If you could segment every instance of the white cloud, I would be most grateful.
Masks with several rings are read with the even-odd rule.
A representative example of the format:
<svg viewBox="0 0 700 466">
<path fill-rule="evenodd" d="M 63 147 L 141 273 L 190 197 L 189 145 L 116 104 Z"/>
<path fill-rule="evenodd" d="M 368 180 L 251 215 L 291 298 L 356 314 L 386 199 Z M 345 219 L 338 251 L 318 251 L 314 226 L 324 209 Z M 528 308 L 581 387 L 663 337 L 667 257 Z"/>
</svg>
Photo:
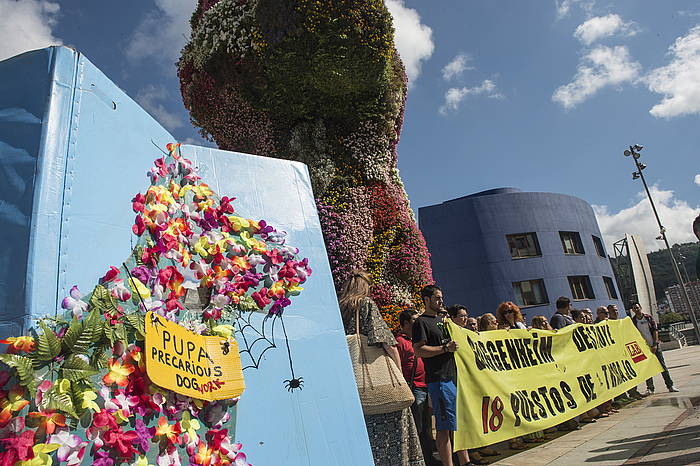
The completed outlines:
<svg viewBox="0 0 700 466">
<path fill-rule="evenodd" d="M 180 117 L 166 108 L 162 102 L 169 100 L 168 94 L 164 88 L 148 85 L 137 93 L 134 99 L 160 123 L 171 131 L 183 127 L 184 123 Z"/>
<path fill-rule="evenodd" d="M 635 35 L 638 31 L 636 25 L 632 22 L 624 22 L 619 15 L 610 13 L 606 16 L 600 16 L 591 18 L 586 21 L 577 27 L 574 33 L 575 37 L 584 44 L 589 45 L 598 40 L 618 34 L 623 34 L 627 36 Z"/>
<path fill-rule="evenodd" d="M 691 28 L 687 35 L 677 38 L 673 45 L 668 49 L 672 58 L 669 64 L 651 71 L 643 79 L 650 91 L 663 95 L 661 102 L 653 106 L 650 111 L 653 116 L 670 118 L 676 116 L 691 114 L 700 114 L 700 25 Z"/>
<path fill-rule="evenodd" d="M 700 186 L 700 174 L 696 174 L 694 179 L 694 183 L 699 186 Z"/>
<path fill-rule="evenodd" d="M 421 19 L 416 10 L 405 7 L 403 0 L 385 0 L 386 5 L 393 18 L 393 23 L 395 31 L 395 44 L 405 66 L 410 85 L 416 80 L 419 75 L 421 70 L 422 62 L 430 57 L 434 50 L 434 44 L 432 38 L 432 29 L 426 25 L 421 23 Z"/>
<path fill-rule="evenodd" d="M 127 58 L 133 60 L 156 59 L 165 64 L 173 64 L 179 59 L 180 51 L 189 39 L 191 30 L 189 20 L 196 7 L 196 0 L 155 0 L 156 9 L 147 14 L 137 27 L 128 44 L 125 51 Z"/>
<path fill-rule="evenodd" d="M 453 60 L 443 67 L 442 72 L 443 78 L 446 80 L 450 80 L 460 76 L 465 70 L 471 70 L 475 68 L 467 66 L 467 62 L 472 59 L 464 54 L 459 54 L 453 58 Z"/>
<path fill-rule="evenodd" d="M 561 19 L 565 17 L 569 14 L 572 7 L 576 5 L 580 6 L 583 10 L 589 14 L 592 10 L 595 3 L 595 0 L 555 0 L 555 5 L 557 13 L 557 19 Z"/>
<path fill-rule="evenodd" d="M 663 244 L 655 239 L 659 234 L 659 229 L 645 192 L 637 193 L 637 201 L 631 206 L 616 212 L 611 212 L 607 206 L 592 205 L 609 252 L 613 251 L 612 244 L 616 241 L 622 239 L 625 233 L 634 234 L 639 234 L 650 251 L 661 248 Z M 693 220 L 700 214 L 700 205 L 693 207 L 685 201 L 675 198 L 673 190 L 662 190 L 655 185 L 650 188 L 658 213 L 666 230 L 666 234 L 670 244 L 690 242 L 697 240 L 692 231 Z"/>
<path fill-rule="evenodd" d="M 60 7 L 58 3 L 41 0 L 0 0 L 0 61 L 26 51 L 46 47 L 52 45 L 59 45 L 63 42 L 54 36 L 52 29 L 56 24 Z"/>
<path fill-rule="evenodd" d="M 597 46 L 586 54 L 581 60 L 577 68 L 573 81 L 556 89 L 552 96 L 553 100 L 568 109 L 574 107 L 593 95 L 606 86 L 617 85 L 627 82 L 631 82 L 636 80 L 641 70 L 641 65 L 637 62 L 632 60 L 626 46 L 617 46 L 613 47 L 603 46 Z"/>
<path fill-rule="evenodd" d="M 443 105 L 439 110 L 441 114 L 446 114 L 451 110 L 457 110 L 460 104 L 466 97 L 471 96 L 484 95 L 489 98 L 503 98 L 503 95 L 499 93 L 494 82 L 490 80 L 485 80 L 478 86 L 473 87 L 451 88 L 445 93 L 445 100 Z"/>
</svg>

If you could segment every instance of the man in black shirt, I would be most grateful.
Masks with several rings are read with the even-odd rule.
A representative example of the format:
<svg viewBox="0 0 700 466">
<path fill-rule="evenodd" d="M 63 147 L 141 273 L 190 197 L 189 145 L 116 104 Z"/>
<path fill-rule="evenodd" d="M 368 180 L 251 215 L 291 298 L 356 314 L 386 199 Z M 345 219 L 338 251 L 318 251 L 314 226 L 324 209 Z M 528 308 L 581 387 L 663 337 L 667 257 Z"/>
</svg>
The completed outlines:
<svg viewBox="0 0 700 466">
<path fill-rule="evenodd" d="M 573 325 L 575 323 L 573 319 L 570 314 L 571 308 L 571 302 L 569 298 L 562 296 L 557 299 L 556 304 L 556 310 L 554 314 L 550 320 L 550 325 L 556 330 L 563 328 L 569 325 Z"/>
<path fill-rule="evenodd" d="M 436 442 L 440 458 L 444 466 L 453 466 L 451 433 L 457 430 L 456 405 L 456 367 L 454 359 L 454 353 L 458 347 L 457 343 L 450 338 L 443 321 L 443 317 L 439 316 L 444 307 L 441 289 L 435 285 L 428 285 L 421 290 L 421 295 L 426 311 L 415 321 L 412 332 L 413 344 L 416 356 L 423 358 L 429 395 L 436 420 Z M 465 464 L 469 463 L 469 457 L 467 451 L 458 451 L 459 462 Z"/>
</svg>

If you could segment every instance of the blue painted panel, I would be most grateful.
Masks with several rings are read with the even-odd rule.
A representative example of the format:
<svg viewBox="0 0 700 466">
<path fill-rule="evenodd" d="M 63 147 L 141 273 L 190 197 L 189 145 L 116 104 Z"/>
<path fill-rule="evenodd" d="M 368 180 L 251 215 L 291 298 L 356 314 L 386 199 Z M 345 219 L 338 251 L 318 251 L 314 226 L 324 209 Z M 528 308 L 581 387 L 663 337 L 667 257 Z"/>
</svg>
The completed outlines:
<svg viewBox="0 0 700 466">
<path fill-rule="evenodd" d="M 11 189 L 0 188 L 2 206 L 17 206 L 23 216 L 0 215 L 0 231 L 7 231 L 13 218 L 18 230 L 7 242 L 17 258 L 17 264 L 0 263 L 0 285 L 20 276 L 19 287 L 27 290 L 0 301 L 0 320 L 13 323 L 0 328 L 0 335 L 17 334 L 24 315 L 37 316 L 54 312 L 73 283 L 87 293 L 109 266 L 119 264 L 131 251 L 133 217 L 130 201 L 134 194 L 148 188 L 146 173 L 161 147 L 173 137 L 79 53 L 66 48 L 54 48 L 35 52 L 0 63 L 0 81 L 14 82 L 26 97 L 0 101 L 5 106 L 27 110 L 6 114 L 15 119 L 27 118 L 36 129 L 27 131 L 18 141 L 11 140 L 8 122 L 0 118 L 0 141 L 20 150 L 27 169 L 18 170 L 16 179 L 24 183 L 27 198 L 23 204 Z M 289 232 L 289 243 L 299 248 L 301 257 L 308 257 L 314 271 L 303 292 L 284 313 L 296 375 L 304 378 L 304 390 L 288 393 L 282 382 L 290 377 L 287 353 L 278 327 L 275 342 L 277 347 L 265 353 L 259 370 L 245 370 L 247 388 L 238 405 L 235 438 L 243 443 L 250 462 L 261 465 L 334 465 L 353 466 L 373 463 L 307 169 L 304 164 L 184 145 L 183 154 L 192 158 L 201 169 L 201 176 L 218 194 L 238 197 L 234 204 L 238 212 L 248 217 L 265 219 L 277 228 Z M 3 159 L 13 152 L 9 149 L 1 154 Z"/>
<path fill-rule="evenodd" d="M 0 257 L 0 336 L 21 333 L 25 315 L 25 280 L 27 268 L 33 200 L 35 191 L 34 180 L 45 112 L 50 87 L 49 70 L 52 65 L 53 54 L 49 49 L 35 53 L 25 54 L 0 62 L 0 176 L 3 181 L 0 185 Z"/>
</svg>

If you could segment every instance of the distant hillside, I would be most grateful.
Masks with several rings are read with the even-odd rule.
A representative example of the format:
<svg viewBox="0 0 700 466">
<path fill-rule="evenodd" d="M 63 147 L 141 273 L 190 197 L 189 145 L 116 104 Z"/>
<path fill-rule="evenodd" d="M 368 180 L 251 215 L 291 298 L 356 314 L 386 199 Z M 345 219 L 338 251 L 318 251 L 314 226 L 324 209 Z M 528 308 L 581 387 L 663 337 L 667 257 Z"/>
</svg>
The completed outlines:
<svg viewBox="0 0 700 466">
<path fill-rule="evenodd" d="M 657 300 L 663 298 L 665 288 L 672 285 L 677 284 L 677 282 L 668 253 L 664 247 L 664 249 L 647 254 L 653 277 Z M 672 247 L 675 258 L 680 264 L 680 271 L 684 280 L 697 280 L 695 265 L 696 258 L 700 247 L 700 242 L 691 242 L 693 243 L 675 244 Z M 619 284 L 622 285 L 622 280 L 617 275 L 616 259 L 612 257 L 611 261 Z M 627 260 L 626 257 L 621 260 Z"/>
</svg>

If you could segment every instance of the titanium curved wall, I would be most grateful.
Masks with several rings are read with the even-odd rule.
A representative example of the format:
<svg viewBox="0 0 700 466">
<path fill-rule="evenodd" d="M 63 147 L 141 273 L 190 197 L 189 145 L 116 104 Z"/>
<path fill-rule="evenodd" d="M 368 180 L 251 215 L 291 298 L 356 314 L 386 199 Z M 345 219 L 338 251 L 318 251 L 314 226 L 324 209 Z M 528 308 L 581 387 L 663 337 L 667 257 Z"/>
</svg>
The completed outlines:
<svg viewBox="0 0 700 466">
<path fill-rule="evenodd" d="M 597 306 L 614 303 L 624 310 L 607 253 L 604 258 L 598 253 L 593 237 L 602 238 L 593 210 L 585 201 L 568 195 L 536 192 L 522 192 L 514 188 L 500 188 L 470 195 L 419 209 L 419 222 L 432 257 L 433 273 L 437 284 L 442 288 L 446 304 L 460 303 L 466 305 L 472 316 L 494 311 L 501 301 L 513 301 L 519 304 L 513 283 L 534 280 L 542 280 L 548 299 L 546 303 L 521 307 L 528 324 L 533 316 L 542 314 L 549 317 L 555 312 L 555 300 L 560 296 L 572 298 L 574 308 L 591 308 L 594 313 Z M 535 232 L 539 246 L 540 256 L 513 258 L 507 235 Z M 589 276 L 593 299 L 573 299 L 569 277 Z M 584 254 L 565 254 L 560 232 L 578 232 Z M 610 299 L 603 277 L 608 277 L 616 298 Z"/>
</svg>

